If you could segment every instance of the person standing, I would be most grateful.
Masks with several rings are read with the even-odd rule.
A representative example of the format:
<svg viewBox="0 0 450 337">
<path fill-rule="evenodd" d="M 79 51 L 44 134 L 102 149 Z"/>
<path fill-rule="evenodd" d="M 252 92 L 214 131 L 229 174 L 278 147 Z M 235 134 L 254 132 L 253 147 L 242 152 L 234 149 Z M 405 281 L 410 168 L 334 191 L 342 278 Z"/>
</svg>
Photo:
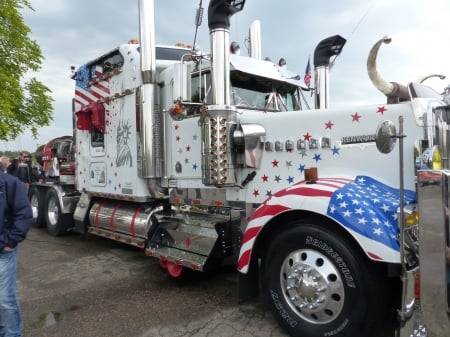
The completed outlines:
<svg viewBox="0 0 450 337">
<path fill-rule="evenodd" d="M 18 158 L 17 167 L 13 162 L 10 166 L 16 166 L 15 168 L 7 172 L 17 177 L 21 181 L 22 181 L 27 189 L 31 183 L 39 181 L 39 176 L 37 170 L 33 170 L 32 165 L 32 159 L 30 153 L 27 151 L 21 151 Z"/>
<path fill-rule="evenodd" d="M 32 162 L 30 153 L 26 151 L 21 151 L 20 155 L 19 153 L 19 158 L 17 174 L 17 178 L 23 182 L 28 188 L 28 185 L 32 182 L 31 179 L 31 164 Z"/>
<path fill-rule="evenodd" d="M 49 169 L 47 173 L 47 178 L 51 181 L 55 183 L 59 183 L 61 181 L 59 180 L 60 176 L 59 159 L 57 153 L 57 149 L 52 147 L 51 152 L 51 161 Z"/>
<path fill-rule="evenodd" d="M 1 171 L 0 174 L 0 336 L 5 337 L 22 337 L 23 323 L 16 291 L 16 278 L 18 263 L 18 244 L 24 240 L 30 227 L 32 219 L 32 212 L 31 208 L 24 185 L 16 178 Z"/>
</svg>

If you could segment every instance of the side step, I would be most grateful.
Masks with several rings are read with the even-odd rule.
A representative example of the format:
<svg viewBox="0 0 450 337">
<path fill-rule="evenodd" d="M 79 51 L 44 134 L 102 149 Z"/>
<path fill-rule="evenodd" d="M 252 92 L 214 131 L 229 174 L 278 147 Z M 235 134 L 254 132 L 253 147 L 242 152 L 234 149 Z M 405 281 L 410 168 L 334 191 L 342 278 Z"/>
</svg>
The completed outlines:
<svg viewBox="0 0 450 337">
<path fill-rule="evenodd" d="M 139 237 L 133 237 L 133 236 L 117 232 L 113 232 L 113 231 L 102 228 L 99 228 L 91 226 L 87 228 L 88 233 L 106 238 L 140 248 L 144 248 L 145 246 L 145 240 Z"/>
<path fill-rule="evenodd" d="M 220 211 L 214 214 L 198 213 L 187 213 L 170 216 L 164 216 L 158 217 L 158 228 L 152 236 L 146 249 L 146 255 L 159 258 L 163 262 L 169 262 L 195 270 L 200 271 L 205 271 L 208 261 L 213 262 L 223 258 L 233 253 L 232 244 L 233 229 L 240 226 L 239 216 L 232 218 L 232 212 L 228 209 L 221 208 Z"/>
</svg>

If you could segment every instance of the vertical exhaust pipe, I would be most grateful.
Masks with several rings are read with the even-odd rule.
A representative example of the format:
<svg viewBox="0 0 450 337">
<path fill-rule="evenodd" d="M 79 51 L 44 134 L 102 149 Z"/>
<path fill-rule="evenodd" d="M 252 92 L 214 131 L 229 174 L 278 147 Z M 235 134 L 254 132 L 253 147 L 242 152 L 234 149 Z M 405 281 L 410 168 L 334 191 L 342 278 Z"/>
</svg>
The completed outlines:
<svg viewBox="0 0 450 337">
<path fill-rule="evenodd" d="M 159 186 L 159 178 L 163 176 L 165 161 L 163 148 L 164 130 L 164 121 L 159 104 L 159 98 L 158 86 L 156 85 L 155 26 L 154 0 L 139 0 L 139 20 L 140 42 L 140 55 L 141 71 L 143 83 L 139 90 L 138 95 L 140 109 L 139 118 L 139 129 L 140 151 L 138 161 L 138 173 L 141 178 L 147 179 L 149 192 L 153 198 L 161 198 L 166 197 L 166 193 Z"/>
<path fill-rule="evenodd" d="M 141 70 L 144 84 L 153 84 L 156 80 L 156 70 L 155 43 L 154 0 L 139 0 L 139 20 L 140 42 L 140 54 Z"/>
<path fill-rule="evenodd" d="M 212 79 L 213 105 L 230 105 L 230 75 L 229 52 L 230 43 L 229 38 L 230 19 L 232 15 L 242 10 L 246 0 L 211 0 L 208 9 L 208 24 L 210 32 L 210 39 L 212 58 Z"/>
<path fill-rule="evenodd" d="M 211 55 L 212 61 L 211 77 L 212 83 L 212 105 L 208 107 L 208 115 L 203 119 L 202 126 L 202 181 L 205 185 L 232 186 L 236 184 L 232 143 L 233 133 L 237 123 L 237 117 L 235 108 L 231 106 L 231 96 L 229 50 L 230 44 L 229 39 L 230 17 L 243 9 L 246 0 L 211 0 L 208 9 L 208 24 L 210 32 Z"/>
<path fill-rule="evenodd" d="M 336 56 L 340 54 L 347 40 L 338 35 L 334 35 L 323 40 L 316 46 L 314 54 L 315 80 L 315 109 L 327 109 L 329 106 L 329 77 L 330 59 L 332 56 Z"/>
<path fill-rule="evenodd" d="M 261 28 L 260 21 L 258 20 L 254 20 L 250 26 L 249 32 L 250 48 L 250 57 L 253 58 L 257 59 L 261 59 Z"/>
</svg>

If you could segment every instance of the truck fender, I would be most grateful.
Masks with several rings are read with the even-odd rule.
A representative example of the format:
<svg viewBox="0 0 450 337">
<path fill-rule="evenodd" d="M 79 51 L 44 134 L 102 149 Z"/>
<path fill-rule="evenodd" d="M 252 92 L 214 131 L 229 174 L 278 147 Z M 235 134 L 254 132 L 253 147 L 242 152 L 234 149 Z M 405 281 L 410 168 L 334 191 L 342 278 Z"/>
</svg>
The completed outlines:
<svg viewBox="0 0 450 337">
<path fill-rule="evenodd" d="M 399 263 L 400 259 L 397 232 L 396 214 L 398 206 L 399 190 L 386 185 L 368 176 L 357 176 L 353 178 L 321 178 L 314 184 L 307 184 L 302 181 L 281 190 L 262 203 L 251 216 L 247 227 L 244 233 L 238 261 L 238 272 L 245 274 L 249 271 L 252 253 L 259 236 L 266 225 L 284 213 L 292 211 L 305 211 L 321 215 L 329 218 L 348 232 L 356 241 L 368 257 L 372 260 L 394 263 Z M 414 191 L 405 190 L 405 205 L 415 202 L 416 196 Z"/>
</svg>

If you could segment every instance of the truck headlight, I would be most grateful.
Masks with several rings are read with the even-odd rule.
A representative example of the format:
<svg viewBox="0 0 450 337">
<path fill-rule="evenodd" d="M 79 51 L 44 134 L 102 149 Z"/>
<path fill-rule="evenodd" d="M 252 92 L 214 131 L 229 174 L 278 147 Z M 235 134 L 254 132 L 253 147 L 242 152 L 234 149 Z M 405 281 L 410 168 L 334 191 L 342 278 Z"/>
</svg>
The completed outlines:
<svg viewBox="0 0 450 337">
<path fill-rule="evenodd" d="M 419 215 L 417 211 L 415 206 L 409 205 L 404 208 L 405 223 L 403 228 L 404 232 L 404 246 L 405 250 L 404 254 L 405 262 L 409 270 L 416 268 L 418 266 L 419 250 Z"/>
</svg>

